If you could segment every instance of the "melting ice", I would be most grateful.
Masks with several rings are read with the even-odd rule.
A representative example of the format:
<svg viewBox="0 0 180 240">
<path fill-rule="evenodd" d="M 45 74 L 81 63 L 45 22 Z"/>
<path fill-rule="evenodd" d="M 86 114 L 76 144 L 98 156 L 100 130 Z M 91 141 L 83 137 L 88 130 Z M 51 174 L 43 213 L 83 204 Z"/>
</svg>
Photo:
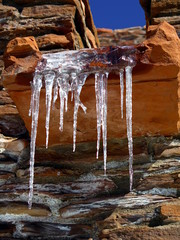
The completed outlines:
<svg viewBox="0 0 180 240">
<path fill-rule="evenodd" d="M 80 95 L 83 87 L 89 74 L 95 73 L 95 88 L 96 102 L 97 124 L 97 147 L 96 158 L 98 158 L 99 154 L 101 136 L 102 135 L 104 163 L 104 174 L 106 174 L 107 148 L 107 107 L 108 93 L 107 89 L 109 72 L 114 71 L 119 72 L 120 77 L 121 107 L 121 116 L 123 119 L 123 106 L 124 84 L 124 72 L 126 77 L 126 114 L 127 132 L 129 155 L 130 190 L 132 190 L 133 180 L 133 151 L 132 128 L 132 69 L 135 65 L 136 61 L 136 49 L 133 47 L 107 47 L 109 48 L 90 49 L 75 51 L 67 51 L 51 54 L 44 54 L 41 61 L 37 65 L 34 76 L 33 81 L 31 85 L 32 91 L 30 109 L 29 113 L 32 118 L 30 154 L 30 169 L 29 192 L 29 198 L 28 203 L 30 209 L 32 206 L 34 174 L 35 150 L 38 123 L 39 107 L 40 93 L 43 86 L 46 90 L 46 121 L 45 125 L 46 131 L 46 148 L 48 147 L 49 131 L 49 126 L 51 110 L 59 96 L 60 102 L 60 114 L 59 130 L 63 132 L 64 115 L 68 108 L 68 96 L 71 92 L 71 101 L 74 101 L 73 130 L 73 151 L 75 151 L 76 145 L 76 134 L 78 114 L 79 107 L 81 107 L 86 114 L 86 108 L 80 100 Z"/>
</svg>

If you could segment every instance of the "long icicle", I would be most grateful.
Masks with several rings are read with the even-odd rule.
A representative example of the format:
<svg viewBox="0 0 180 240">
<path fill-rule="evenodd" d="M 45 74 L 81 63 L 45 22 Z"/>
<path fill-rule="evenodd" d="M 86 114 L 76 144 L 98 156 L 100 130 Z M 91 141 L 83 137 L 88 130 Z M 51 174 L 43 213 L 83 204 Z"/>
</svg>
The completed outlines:
<svg viewBox="0 0 180 240">
<path fill-rule="evenodd" d="M 126 114 L 127 132 L 128 143 L 129 155 L 129 167 L 130 185 L 130 191 L 132 191 L 133 183 L 133 147 L 132 130 L 132 67 L 128 66 L 125 68 L 126 76 Z"/>
<path fill-rule="evenodd" d="M 101 134 L 101 130 L 102 128 L 103 147 L 104 167 L 104 173 L 106 176 L 106 172 L 107 152 L 107 85 L 108 73 L 96 73 L 95 76 L 95 86 L 96 102 L 97 122 L 97 148 L 96 157 L 97 159 L 99 155 L 100 141 Z"/>
<path fill-rule="evenodd" d="M 70 89 L 69 82 L 68 84 L 67 76 L 65 76 L 62 74 L 61 78 L 58 79 L 59 92 L 60 104 L 60 125 L 59 129 L 62 133 L 63 129 L 64 121 L 64 108 L 66 113 L 67 112 L 68 106 L 67 107 L 68 103 L 68 93 Z"/>
<path fill-rule="evenodd" d="M 42 86 L 42 75 L 38 74 L 40 73 L 35 73 L 35 74 L 32 85 L 32 94 L 31 99 L 32 97 L 31 112 L 32 117 L 31 134 L 30 153 L 30 169 L 29 190 L 29 195 L 28 202 L 29 208 L 30 210 L 32 206 L 33 192 L 34 174 L 35 150 L 35 148 L 37 132 L 38 119 L 39 113 L 39 105 L 40 93 Z"/>
<path fill-rule="evenodd" d="M 120 89 L 121 95 L 120 93 L 121 97 L 121 117 L 123 120 L 123 108 L 124 94 L 124 71 L 122 68 L 120 71 Z"/>
<path fill-rule="evenodd" d="M 103 74 L 103 83 L 102 81 L 103 87 L 102 91 L 103 99 L 103 108 L 102 125 L 102 130 L 103 134 L 102 132 L 103 138 L 103 148 L 104 164 L 104 175 L 106 175 L 107 163 L 107 87 L 108 73 L 104 73 L 106 74 Z"/>
<path fill-rule="evenodd" d="M 62 88 L 62 86 L 60 86 L 59 89 L 60 103 L 60 128 L 59 126 L 60 131 L 63 131 L 63 127 L 64 117 L 64 107 L 65 101 L 64 103 L 65 97 L 65 96 L 64 92 Z"/>
<path fill-rule="evenodd" d="M 46 93 L 46 126 L 45 124 L 46 132 L 46 148 L 48 148 L 49 136 L 49 130 L 50 114 L 51 109 L 52 95 L 52 91 L 55 77 L 55 73 L 54 72 L 50 72 L 46 74 L 45 73 L 44 77 Z"/>
<path fill-rule="evenodd" d="M 101 95 L 100 86 L 99 73 L 96 73 L 95 76 L 95 89 L 96 101 L 96 105 L 97 121 L 97 149 L 96 156 L 97 160 L 99 156 L 100 143 L 101 133 L 101 104 L 102 106 L 101 101 Z"/>
</svg>

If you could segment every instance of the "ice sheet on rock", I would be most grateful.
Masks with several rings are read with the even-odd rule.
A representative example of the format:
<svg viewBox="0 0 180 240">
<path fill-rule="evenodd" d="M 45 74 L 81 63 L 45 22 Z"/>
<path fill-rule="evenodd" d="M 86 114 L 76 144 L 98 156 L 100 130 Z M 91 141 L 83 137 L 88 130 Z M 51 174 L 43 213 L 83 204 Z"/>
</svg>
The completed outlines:
<svg viewBox="0 0 180 240">
<path fill-rule="evenodd" d="M 31 134 L 30 153 L 30 170 L 29 189 L 29 198 L 28 202 L 30 210 L 32 206 L 33 191 L 34 175 L 34 166 L 35 152 L 35 148 L 37 132 L 38 121 L 39 111 L 39 105 L 40 93 L 42 86 L 42 75 L 38 73 L 35 73 L 35 74 L 32 85 L 31 108 L 32 121 L 31 130 Z"/>
<path fill-rule="evenodd" d="M 125 68 L 126 76 L 126 115 L 127 133 L 128 142 L 129 156 L 129 168 L 130 186 L 130 191 L 132 191 L 133 181 L 133 147 L 132 130 L 132 67 L 128 66 Z"/>
<path fill-rule="evenodd" d="M 107 154 L 107 86 L 108 74 L 107 72 L 105 73 L 96 73 L 95 76 L 95 88 L 96 102 L 97 122 L 97 149 L 96 158 L 98 159 L 99 154 L 100 142 L 101 135 L 101 131 L 102 129 L 103 147 L 104 167 L 104 174 L 106 174 L 106 170 Z"/>
</svg>

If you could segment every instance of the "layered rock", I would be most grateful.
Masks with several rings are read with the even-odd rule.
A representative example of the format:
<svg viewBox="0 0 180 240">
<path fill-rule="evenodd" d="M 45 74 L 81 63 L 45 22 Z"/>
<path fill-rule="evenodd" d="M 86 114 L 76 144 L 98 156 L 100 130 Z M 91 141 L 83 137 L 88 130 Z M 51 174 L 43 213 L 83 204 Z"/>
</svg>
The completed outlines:
<svg viewBox="0 0 180 240">
<path fill-rule="evenodd" d="M 78 49 L 84 47 L 95 47 L 99 44 L 95 27 L 93 21 L 89 4 L 89 1 L 70 0 L 48 1 L 42 0 L 44 1 L 0 1 L 0 40 L 1 50 L 0 54 L 3 54 L 6 46 L 11 39 L 18 37 L 34 36 L 34 38 L 29 38 L 29 42 L 25 43 L 12 41 L 12 43 L 19 47 L 12 53 L 11 50 L 13 46 L 8 45 L 8 53 L 6 50 L 5 56 L 10 56 L 7 64 L 15 64 L 14 60 L 17 56 L 21 57 L 18 64 L 21 65 L 22 57 L 25 57 L 32 50 L 27 48 L 31 45 L 31 39 L 36 39 L 37 44 L 36 44 L 35 48 L 39 47 L 40 50 L 45 51 L 60 51 L 66 49 Z M 0 119 L 1 133 L 11 136 L 18 136 L 23 135 L 26 131 L 22 120 L 19 121 L 22 123 L 18 128 L 18 124 L 20 117 L 14 103 L 10 100 L 6 91 L 3 87 L 2 81 L 0 79 L 0 96 L 1 94 Z M 3 57 L 0 55 L 0 75 L 4 66 Z M 38 60 L 40 56 L 34 56 L 35 66 L 36 64 L 36 59 Z M 32 63 L 27 57 L 26 65 Z"/>
<path fill-rule="evenodd" d="M 98 162 L 95 158 L 95 143 L 88 143 L 78 144 L 76 153 L 73 154 L 71 145 L 51 147 L 48 151 L 43 148 L 38 148 L 36 153 L 34 195 L 33 206 L 32 210 L 28 210 L 27 201 L 28 197 L 29 163 L 29 148 L 26 142 L 21 139 L 6 138 L 6 142 L 1 141 L 0 180 L 0 236 L 10 238 L 53 239 L 61 239 L 66 237 L 74 239 L 87 239 L 91 238 L 96 239 L 122 239 L 131 239 L 133 235 L 135 239 L 164 239 L 178 239 L 180 235 L 179 230 L 179 201 L 177 198 L 179 195 L 179 164 L 178 155 L 173 154 L 180 145 L 179 139 L 175 138 L 144 138 L 134 138 L 134 173 L 135 181 L 133 193 L 127 194 L 129 190 L 128 177 L 128 155 L 127 142 L 125 139 L 109 141 L 109 155 L 107 167 L 107 176 L 103 176 L 102 152 Z M 172 151 L 167 156 L 166 151 Z"/>
<path fill-rule="evenodd" d="M 179 0 L 169 0 L 167 1 L 151 0 L 145 1 L 147 0 L 140 0 L 140 2 L 142 6 L 145 11 L 146 20 L 147 26 L 152 25 L 158 24 L 164 21 L 166 21 L 175 27 L 178 34 L 180 37 L 180 4 Z"/>
<path fill-rule="evenodd" d="M 145 41 L 143 46 L 137 47 L 139 54 L 137 64 L 133 71 L 133 136 L 152 135 L 173 135 L 179 132 L 178 89 L 179 60 L 180 41 L 173 27 L 166 23 L 163 23 L 159 25 L 150 27 L 148 33 L 149 38 Z M 31 92 L 29 83 L 32 79 L 32 74 L 40 56 L 38 51 L 30 50 L 29 55 L 22 58 L 16 53 L 16 49 L 19 49 L 18 44 L 18 40 L 13 40 L 8 46 L 4 56 L 5 60 L 6 68 L 4 72 L 4 83 L 8 90 L 12 98 L 15 102 L 21 115 L 25 122 L 27 128 L 30 132 L 31 126 L 31 120 L 28 116 L 29 107 Z M 91 75 L 87 80 L 82 92 L 81 97 L 82 102 L 87 106 L 87 115 L 79 111 L 78 122 L 77 142 L 92 141 L 96 141 L 96 116 L 93 78 Z M 119 75 L 112 74 L 109 78 L 108 95 L 108 139 L 126 137 L 126 129 L 125 120 L 120 120 L 119 91 Z M 55 144 L 71 143 L 72 141 L 73 103 L 69 103 L 69 111 L 65 115 L 64 126 L 64 130 L 60 137 L 57 134 L 59 126 L 58 120 L 53 120 L 50 124 L 50 145 Z M 45 106 L 44 93 L 42 90 L 42 96 L 40 100 L 40 114 L 39 118 L 42 124 L 39 127 L 39 131 L 37 141 L 39 145 L 45 145 L 45 130 L 44 126 L 45 120 Z M 52 114 L 58 118 L 59 114 L 59 106 L 57 102 Z M 32 39 L 30 49 L 35 49 Z M 25 38 L 21 41 L 26 46 Z M 26 100 L 27 104 L 20 104 Z M 113 109 L 109 106 L 114 105 Z M 163 120 L 166 115 L 166 121 Z M 14 48 L 11 50 L 11 45 Z M 19 84 L 20 81 L 24 84 Z M 68 118 L 68 123 L 65 122 Z"/>
<path fill-rule="evenodd" d="M 125 138 L 125 121 L 120 121 L 119 76 L 115 74 L 110 75 L 108 90 L 109 97 L 108 114 L 109 118 L 108 131 L 108 151 L 107 176 L 103 175 L 102 151 L 99 160 L 95 159 L 96 143 L 96 126 L 94 84 L 94 78 L 90 76 L 82 92 L 81 100 L 90 110 L 87 117 L 79 111 L 78 124 L 77 148 L 76 152 L 72 154 L 72 112 L 73 106 L 69 106 L 71 110 L 66 117 L 68 134 L 58 134 L 58 124 L 50 134 L 50 144 L 61 144 L 61 146 L 53 145 L 47 150 L 43 147 L 38 147 L 36 151 L 35 174 L 35 191 L 32 210 L 28 210 L 27 202 L 28 198 L 29 164 L 29 141 L 25 127 L 18 117 L 13 123 L 14 116 L 18 113 L 7 93 L 2 88 L 0 100 L 1 117 L 0 152 L 0 238 L 17 239 L 60 239 L 64 238 L 77 239 L 135 239 L 162 239 L 175 240 L 180 238 L 179 227 L 179 188 L 180 184 L 179 167 L 180 143 L 178 137 L 159 137 L 159 135 L 176 135 L 179 131 L 178 99 L 179 67 L 179 40 L 173 28 L 165 23 L 156 27 L 150 27 L 148 34 L 149 39 L 136 49 L 141 53 L 140 59 L 133 73 L 133 121 L 134 147 L 134 189 L 132 194 L 127 194 L 129 190 L 128 157 L 127 139 Z M 4 55 L 6 68 L 4 81 L 24 120 L 27 128 L 30 129 L 31 120 L 28 116 L 30 100 L 30 88 L 29 83 L 32 79 L 35 67 L 41 56 L 34 38 L 17 38 L 9 43 Z M 62 41 L 69 47 L 69 41 L 66 36 L 55 38 L 53 33 L 36 40 L 42 49 L 48 38 L 54 48 Z M 38 145 L 45 145 L 44 114 L 42 111 L 43 123 L 39 125 Z M 23 4 L 28 7 L 32 7 L 31 0 L 14 0 L 14 8 Z M 57 103 L 56 115 L 59 123 L 59 108 Z M 43 107 L 45 101 L 42 93 L 41 103 Z M 83 118 L 89 126 L 88 133 Z M 36 0 L 33 3 L 41 3 Z M 7 3 L 13 1 L 3 1 Z M 3 113 L 7 113 L 6 118 Z"/>
<path fill-rule="evenodd" d="M 145 27 L 132 27 L 134 28 L 130 28 L 114 30 L 102 28 L 97 29 L 100 46 L 121 46 L 126 45 L 126 46 L 130 45 L 134 45 L 142 43 L 145 39 L 146 31 Z"/>
<path fill-rule="evenodd" d="M 9 41 L 14 38 L 18 36 L 24 37 L 27 36 L 32 36 L 36 37 L 38 45 L 41 50 L 56 49 L 78 49 L 84 47 L 94 47 L 98 46 L 98 41 L 96 32 L 90 10 L 89 3 L 88 1 L 75 0 L 67 1 L 63 0 L 55 1 L 45 1 L 5 1 L 0 5 L 1 19 L 1 27 L 0 36 L 1 54 Z"/>
</svg>

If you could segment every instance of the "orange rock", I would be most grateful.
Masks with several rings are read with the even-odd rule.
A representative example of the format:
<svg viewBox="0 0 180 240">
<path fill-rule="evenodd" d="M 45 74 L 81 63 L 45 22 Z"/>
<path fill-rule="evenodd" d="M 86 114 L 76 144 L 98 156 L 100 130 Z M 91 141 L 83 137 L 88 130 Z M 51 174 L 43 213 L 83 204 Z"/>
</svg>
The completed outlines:
<svg viewBox="0 0 180 240">
<path fill-rule="evenodd" d="M 97 48 L 96 40 L 94 36 L 90 30 L 90 29 L 86 27 L 86 34 L 88 38 L 92 48 Z"/>
<path fill-rule="evenodd" d="M 63 35 L 65 36 L 70 33 L 73 33 L 75 41 L 69 45 L 69 49 L 78 49 L 84 47 L 88 48 L 92 47 L 86 34 L 86 27 L 88 27 L 94 36 L 95 41 L 97 46 L 99 45 L 96 28 L 93 21 L 89 4 L 89 1 L 71 0 L 54 0 L 50 1 L 44 0 L 37 0 L 33 1 L 31 0 L 21 1 L 17 1 L 4 1 L 2 5 L 0 5 L 0 20 L 1 24 L 0 35 L 0 43 L 1 47 L 0 51 L 2 55 L 9 41 L 19 36 L 24 37 L 31 36 L 38 37 L 49 34 Z M 54 45 L 49 45 L 48 50 L 54 49 Z M 56 48 L 62 50 L 63 47 L 57 45 Z"/>
<path fill-rule="evenodd" d="M 39 48 L 43 49 L 55 47 L 70 48 L 72 48 L 73 42 L 70 42 L 65 35 L 48 34 L 46 35 L 37 37 L 36 40 L 39 47 Z"/>
<path fill-rule="evenodd" d="M 180 1 L 178 0 L 158 1 L 160 0 L 139 0 L 139 1 L 145 12 L 146 22 L 146 26 L 159 24 L 160 23 L 164 21 L 166 21 L 174 26 L 179 36 L 180 32 L 179 22 L 180 20 L 179 13 L 180 5 Z"/>
<path fill-rule="evenodd" d="M 109 35 L 113 35 L 113 30 L 112 29 L 102 28 L 98 28 L 97 30 L 99 35 L 100 34 L 106 35 L 106 33 L 109 37 Z"/>
<path fill-rule="evenodd" d="M 147 33 L 147 37 L 148 39 L 144 41 L 144 43 L 149 49 L 149 51 L 146 51 L 146 54 L 149 54 L 149 62 L 161 65 L 159 64 L 172 64 L 172 63 L 178 66 L 180 66 L 180 53 L 179 55 L 180 49 L 180 40 L 173 26 L 172 26 L 166 22 L 163 22 L 156 26 L 150 26 L 148 29 Z"/>
<path fill-rule="evenodd" d="M 39 5 L 35 6 L 29 7 L 24 7 L 21 14 L 21 17 L 26 18 L 30 18 L 28 17 L 35 18 L 40 18 L 56 16 L 56 15 L 63 16 L 70 16 L 73 18 L 75 17 L 76 7 L 71 5 Z"/>
<path fill-rule="evenodd" d="M 4 53 L 4 63 L 6 68 L 9 66 L 13 66 L 11 65 L 16 64 L 19 66 L 26 66 L 26 69 L 33 68 L 33 70 L 37 64 L 38 59 L 39 60 L 41 55 L 38 47 L 34 37 L 30 36 L 32 37 L 28 37 L 20 38 L 18 37 L 14 39 L 9 42 Z M 31 58 L 32 56 L 32 60 Z"/>
<path fill-rule="evenodd" d="M 178 107 L 178 77 L 180 61 L 179 50 L 180 52 L 180 42 L 173 27 L 166 23 L 163 23 L 155 27 L 151 27 L 148 33 L 149 37 L 144 43 L 144 47 L 138 45 L 138 49 L 142 52 L 136 67 L 133 69 L 133 136 L 139 136 L 146 135 L 150 136 L 159 135 L 173 135 L 179 133 L 179 125 L 177 126 L 180 117 Z M 28 74 L 28 69 L 30 72 L 29 64 L 34 65 L 38 62 L 35 59 L 31 62 L 26 64 L 28 57 L 25 57 L 23 62 L 20 58 L 16 71 L 21 73 L 16 76 L 13 65 L 5 69 L 5 73 L 9 75 L 4 77 L 4 85 L 6 86 L 20 113 L 25 122 L 27 128 L 30 132 L 31 126 L 31 119 L 28 115 L 31 92 L 29 82 L 33 79 Z M 81 97 L 82 102 L 87 108 L 86 116 L 80 109 L 78 115 L 77 142 L 96 141 L 96 112 L 95 105 L 94 78 L 90 76 L 82 90 Z M 120 112 L 120 100 L 119 79 L 119 75 L 110 74 L 108 85 L 108 117 L 107 121 L 108 129 L 108 139 L 126 137 L 126 121 L 121 119 Z M 57 101 L 55 108 L 51 113 L 49 145 L 59 144 L 72 143 L 73 107 L 73 103 L 69 102 L 68 112 L 64 115 L 64 129 L 63 133 L 57 133 L 59 128 L 59 102 Z M 45 92 L 43 88 L 41 93 L 39 122 L 37 140 L 37 145 L 45 145 Z"/>
<path fill-rule="evenodd" d="M 177 203 L 175 204 L 171 203 L 162 205 L 161 208 L 161 214 L 166 217 L 178 217 L 180 220 L 180 201 L 178 205 Z"/>
<path fill-rule="evenodd" d="M 33 36 L 31 37 L 26 37 L 22 38 L 18 37 L 14 39 L 9 42 L 4 53 L 4 56 L 9 56 L 7 55 L 18 57 L 24 57 L 36 52 L 39 51 L 37 44 L 34 37 Z"/>
</svg>

